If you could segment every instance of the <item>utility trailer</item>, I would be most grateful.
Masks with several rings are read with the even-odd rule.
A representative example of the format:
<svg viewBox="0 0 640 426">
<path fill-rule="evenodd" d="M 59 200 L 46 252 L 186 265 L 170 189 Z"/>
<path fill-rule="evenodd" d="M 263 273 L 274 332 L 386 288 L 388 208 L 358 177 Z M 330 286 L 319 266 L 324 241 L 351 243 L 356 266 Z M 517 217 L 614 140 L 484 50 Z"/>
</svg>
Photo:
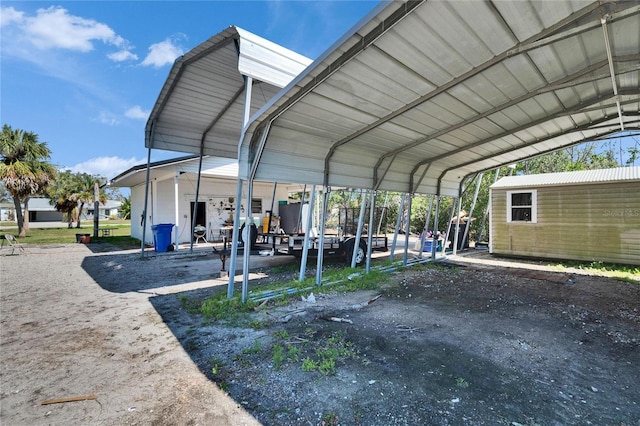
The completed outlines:
<svg viewBox="0 0 640 426">
<path fill-rule="evenodd" d="M 325 235 L 322 247 L 324 257 L 340 257 L 344 258 L 346 263 L 350 265 L 356 243 L 356 237 L 351 236 L 346 238 L 336 235 Z M 293 255 L 301 258 L 304 245 L 304 235 L 288 235 L 287 254 Z M 367 251 L 367 236 L 361 238 L 357 248 L 356 259 L 356 265 L 359 266 L 365 263 Z M 372 251 L 388 251 L 387 236 L 372 236 Z M 316 257 L 320 249 L 320 238 L 317 237 L 313 238 L 309 237 L 309 245 L 308 256 L 312 257 Z"/>
<path fill-rule="evenodd" d="M 338 234 L 325 234 L 322 244 L 319 237 L 309 237 L 309 245 L 308 256 L 317 257 L 319 250 L 323 250 L 323 257 L 343 257 L 347 265 L 351 263 L 354 247 L 356 251 L 356 266 L 364 265 L 366 258 L 368 237 L 365 233 L 369 230 L 363 230 L 363 236 L 361 236 L 359 244 L 356 244 L 356 237 L 352 235 L 356 233 L 359 209 L 349 208 L 341 208 L 338 217 Z M 378 224 L 377 230 L 372 237 L 372 251 L 388 251 L 388 239 L 386 235 L 386 214 L 385 209 L 377 208 L 374 214 L 374 223 Z M 302 256 L 305 236 L 300 234 L 284 235 L 287 240 L 287 246 L 286 253 L 298 257 Z M 381 228 L 385 230 L 385 234 L 378 235 Z M 369 217 L 368 208 L 365 214 L 365 218 Z"/>
</svg>

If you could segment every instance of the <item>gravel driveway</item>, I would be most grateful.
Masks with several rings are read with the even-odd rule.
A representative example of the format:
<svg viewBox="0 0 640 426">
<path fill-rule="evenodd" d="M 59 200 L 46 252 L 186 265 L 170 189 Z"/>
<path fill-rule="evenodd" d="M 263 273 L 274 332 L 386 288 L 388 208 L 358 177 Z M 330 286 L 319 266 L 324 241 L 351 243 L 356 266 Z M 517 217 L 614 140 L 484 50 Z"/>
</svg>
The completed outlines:
<svg viewBox="0 0 640 426">
<path fill-rule="evenodd" d="M 640 425 L 640 285 L 569 272 L 553 272 L 538 264 L 523 265 L 461 256 L 439 269 L 420 267 L 390 274 L 387 284 L 376 290 L 318 295 L 313 302 L 268 303 L 244 324 L 208 320 L 184 309 L 185 303 L 193 307 L 217 291 L 226 291 L 226 280 L 213 280 L 221 261 L 208 251 L 139 257 L 139 252 L 93 252 L 102 246 L 77 244 L 27 248 L 28 255 L 0 256 L 0 364 L 0 423 L 10 425 L 78 424 L 231 425 L 248 424 L 299 425 L 479 424 L 530 425 Z M 290 263 L 290 258 L 253 259 L 252 283 L 286 281 L 298 275 L 287 268 L 268 269 L 268 263 Z M 334 369 L 303 368 L 305 360 L 321 363 L 320 354 L 337 349 Z M 42 402 L 67 398 L 82 400 L 46 404 Z"/>
</svg>

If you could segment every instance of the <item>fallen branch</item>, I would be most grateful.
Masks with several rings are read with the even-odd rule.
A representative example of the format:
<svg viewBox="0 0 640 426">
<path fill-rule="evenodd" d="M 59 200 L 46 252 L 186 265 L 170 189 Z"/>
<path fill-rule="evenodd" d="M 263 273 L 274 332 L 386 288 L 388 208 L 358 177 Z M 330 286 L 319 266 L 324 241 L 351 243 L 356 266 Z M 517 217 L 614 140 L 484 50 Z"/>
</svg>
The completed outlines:
<svg viewBox="0 0 640 426">
<path fill-rule="evenodd" d="M 372 304 L 382 296 L 380 293 L 379 295 L 378 295 L 366 302 L 361 303 L 354 305 L 351 306 L 350 309 L 357 310 L 361 309 L 368 306 Z"/>
<path fill-rule="evenodd" d="M 84 396 L 79 396 L 62 398 L 54 399 L 47 400 L 42 402 L 41 405 L 46 405 L 62 403 L 89 400 L 96 400 L 98 396 L 94 395 L 86 395 Z"/>
<path fill-rule="evenodd" d="M 407 326 L 401 325 L 396 325 L 397 331 L 402 331 L 413 332 L 419 330 L 419 328 L 412 328 Z"/>
<path fill-rule="evenodd" d="M 342 322 L 352 324 L 353 324 L 353 321 L 349 319 L 342 318 L 336 317 L 321 317 L 319 318 L 327 321 L 340 322 Z"/>
<path fill-rule="evenodd" d="M 257 312 L 261 310 L 268 302 L 268 299 L 265 299 L 263 302 L 258 305 L 259 306 L 254 307 L 254 311 Z"/>
</svg>

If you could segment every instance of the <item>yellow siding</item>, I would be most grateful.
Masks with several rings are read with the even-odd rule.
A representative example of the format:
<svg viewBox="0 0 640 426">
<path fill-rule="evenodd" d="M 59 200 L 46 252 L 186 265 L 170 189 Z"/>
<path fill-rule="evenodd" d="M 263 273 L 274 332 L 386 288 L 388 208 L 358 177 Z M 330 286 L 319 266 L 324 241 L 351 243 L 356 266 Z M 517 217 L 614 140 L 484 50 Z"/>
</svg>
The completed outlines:
<svg viewBox="0 0 640 426">
<path fill-rule="evenodd" d="M 640 182 L 627 182 L 623 183 L 595 184 L 567 186 L 528 188 L 522 190 L 537 189 L 537 223 L 506 223 L 506 200 L 507 189 L 492 189 L 491 194 L 491 252 L 497 254 L 555 259 L 563 259 L 640 265 Z"/>
</svg>

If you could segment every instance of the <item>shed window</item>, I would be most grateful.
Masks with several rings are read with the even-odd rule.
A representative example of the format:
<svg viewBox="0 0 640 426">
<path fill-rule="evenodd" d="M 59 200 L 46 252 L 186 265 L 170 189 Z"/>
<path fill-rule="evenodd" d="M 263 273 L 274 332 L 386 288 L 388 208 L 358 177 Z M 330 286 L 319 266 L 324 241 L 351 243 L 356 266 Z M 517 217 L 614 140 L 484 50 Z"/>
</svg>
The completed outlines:
<svg viewBox="0 0 640 426">
<path fill-rule="evenodd" d="M 511 191 L 507 193 L 507 222 L 524 222 L 537 223 L 537 193 L 534 189 L 530 191 Z"/>
</svg>

